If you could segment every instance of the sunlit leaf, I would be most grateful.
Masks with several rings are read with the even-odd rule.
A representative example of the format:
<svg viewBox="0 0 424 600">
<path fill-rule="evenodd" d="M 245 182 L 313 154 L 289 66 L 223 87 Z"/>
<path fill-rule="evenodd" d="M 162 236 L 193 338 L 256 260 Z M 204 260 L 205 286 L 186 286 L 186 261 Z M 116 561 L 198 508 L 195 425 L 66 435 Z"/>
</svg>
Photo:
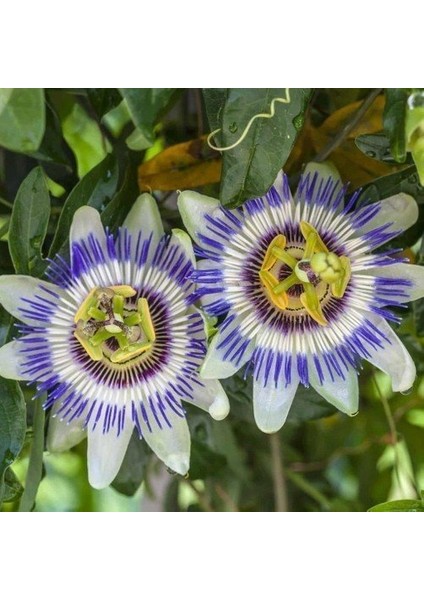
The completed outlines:
<svg viewBox="0 0 424 600">
<path fill-rule="evenodd" d="M 75 156 L 77 164 L 77 172 L 80 179 L 102 161 L 111 150 L 110 142 L 103 135 L 97 122 L 89 116 L 83 107 L 74 96 L 60 92 L 53 92 L 50 95 L 60 119 L 64 138 L 72 150 Z"/>
</svg>

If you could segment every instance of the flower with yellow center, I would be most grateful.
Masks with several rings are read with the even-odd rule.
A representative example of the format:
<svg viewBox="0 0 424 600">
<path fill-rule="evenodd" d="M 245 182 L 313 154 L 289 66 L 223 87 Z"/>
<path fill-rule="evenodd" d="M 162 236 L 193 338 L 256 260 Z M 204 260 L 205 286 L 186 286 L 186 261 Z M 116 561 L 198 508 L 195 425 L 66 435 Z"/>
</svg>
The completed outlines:
<svg viewBox="0 0 424 600">
<path fill-rule="evenodd" d="M 147 442 L 160 459 L 172 470 L 184 475 L 189 470 L 190 436 L 182 400 L 205 409 L 216 419 L 224 418 L 228 412 L 228 400 L 218 380 L 201 381 L 197 371 L 206 353 L 206 339 L 202 317 L 192 303 L 194 287 L 190 277 L 194 267 L 194 258 L 189 237 L 182 230 L 174 230 L 170 236 L 165 235 L 155 200 L 145 193 L 135 203 L 116 238 L 103 229 L 98 211 L 88 207 L 80 208 L 75 214 L 70 233 L 70 264 L 58 257 L 52 263 L 45 281 L 26 276 L 8 275 L 0 277 L 0 303 L 21 322 L 21 336 L 0 349 L 0 376 L 37 382 L 38 393 L 48 393 L 45 408 L 52 408 L 47 444 L 50 451 L 65 451 L 87 436 L 89 481 L 94 488 L 106 487 L 117 474 L 134 431 Z"/>
<path fill-rule="evenodd" d="M 345 190 L 335 169 L 326 165 L 310 164 L 301 179 L 296 194 L 292 197 L 286 176 L 282 174 L 264 197 L 248 201 L 238 210 L 225 210 L 217 200 L 187 190 L 179 196 L 179 208 L 186 227 L 199 247 L 197 251 L 201 258 L 194 276 L 204 308 L 212 315 L 224 317 L 211 343 L 201 370 L 202 378 L 227 378 L 247 364 L 253 368 L 253 406 L 257 424 L 265 432 L 277 431 L 285 422 L 299 384 L 312 387 L 328 401 L 345 413 L 353 415 L 358 411 L 358 389 L 357 374 L 362 358 L 367 360 L 391 376 L 393 391 L 405 391 L 411 387 L 415 377 L 415 366 L 407 351 L 387 322 L 398 320 L 389 309 L 424 296 L 424 267 L 409 264 L 387 252 L 372 254 L 373 250 L 389 241 L 415 222 L 418 215 L 417 204 L 411 196 L 400 194 L 361 208 L 356 206 L 357 194 L 345 203 Z"/>
</svg>

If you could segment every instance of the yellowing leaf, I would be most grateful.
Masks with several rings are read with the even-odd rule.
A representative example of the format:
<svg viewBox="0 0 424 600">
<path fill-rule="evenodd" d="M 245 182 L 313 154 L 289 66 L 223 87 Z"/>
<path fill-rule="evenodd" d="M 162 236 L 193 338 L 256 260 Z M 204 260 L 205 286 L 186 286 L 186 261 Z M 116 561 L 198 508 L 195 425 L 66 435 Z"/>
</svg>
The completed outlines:
<svg viewBox="0 0 424 600">
<path fill-rule="evenodd" d="M 221 159 L 218 153 L 209 148 L 205 137 L 193 140 L 169 147 L 141 165 L 138 170 L 138 180 L 140 191 L 146 191 L 155 190 L 168 191 L 187 188 L 194 188 L 220 181 L 221 169 Z"/>
<path fill-rule="evenodd" d="M 368 157 L 357 148 L 354 141 L 357 136 L 364 134 L 375 133 L 383 130 L 383 120 L 384 98 L 381 94 L 375 100 L 359 122 L 336 149 L 329 155 L 329 159 L 333 162 L 339 171 L 343 180 L 351 182 L 354 187 L 363 185 L 371 180 L 397 171 L 399 167 L 386 164 Z M 336 111 L 318 128 L 313 128 L 311 132 L 312 140 L 317 154 L 342 131 L 343 127 L 350 121 L 363 102 L 359 101 L 348 105 Z"/>
</svg>

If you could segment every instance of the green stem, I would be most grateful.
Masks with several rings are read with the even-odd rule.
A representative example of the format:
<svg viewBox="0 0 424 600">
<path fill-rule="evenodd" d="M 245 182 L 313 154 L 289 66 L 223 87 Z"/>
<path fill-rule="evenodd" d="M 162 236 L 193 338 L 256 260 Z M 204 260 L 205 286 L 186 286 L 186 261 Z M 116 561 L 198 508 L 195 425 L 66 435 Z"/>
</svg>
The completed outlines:
<svg viewBox="0 0 424 600">
<path fill-rule="evenodd" d="M 35 400 L 33 429 L 34 433 L 24 491 L 22 495 L 19 507 L 19 512 L 31 512 L 34 506 L 38 488 L 42 478 L 43 466 L 44 436 L 45 414 L 43 407 L 44 396 Z"/>
<path fill-rule="evenodd" d="M 9 208 L 13 208 L 13 203 L 12 203 L 8 201 L 2 197 L 0 197 L 0 204 L 4 204 L 3 205 L 8 207 Z"/>
<path fill-rule="evenodd" d="M 335 137 L 318 153 L 314 159 L 315 162 L 321 162 L 327 159 L 330 154 L 345 140 L 350 133 L 358 124 L 362 119 L 376 98 L 381 93 L 382 89 L 373 89 L 370 93 L 364 100 L 361 105 L 350 120 L 349 120 Z"/>
<path fill-rule="evenodd" d="M 317 502 L 323 509 L 327 510 L 331 510 L 331 505 L 329 500 L 318 490 L 313 486 L 304 478 L 300 475 L 291 471 L 286 470 L 286 477 L 290 480 L 301 490 Z"/>
<path fill-rule="evenodd" d="M 279 433 L 272 433 L 269 438 L 270 442 L 271 458 L 274 492 L 275 512 L 288 512 L 288 501 L 284 467 L 283 464 L 281 444 Z"/>
<path fill-rule="evenodd" d="M 373 381 L 379 397 L 382 403 L 387 422 L 389 427 L 392 444 L 394 452 L 394 470 L 395 476 L 400 487 L 401 487 L 400 469 L 399 440 L 395 421 L 388 401 L 381 389 L 377 380 L 375 373 L 374 374 Z M 419 490 L 416 482 L 414 478 L 409 477 L 409 478 L 419 497 Z"/>
</svg>

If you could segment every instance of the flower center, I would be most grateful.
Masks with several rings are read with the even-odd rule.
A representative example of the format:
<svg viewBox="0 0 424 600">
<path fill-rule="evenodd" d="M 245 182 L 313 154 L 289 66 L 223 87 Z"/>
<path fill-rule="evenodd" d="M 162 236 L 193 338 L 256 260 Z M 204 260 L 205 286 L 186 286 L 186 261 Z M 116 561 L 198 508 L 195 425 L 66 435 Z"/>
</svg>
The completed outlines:
<svg viewBox="0 0 424 600">
<path fill-rule="evenodd" d="M 350 258 L 330 252 L 313 226 L 303 220 L 299 225 L 305 241 L 301 246 L 287 246 L 285 236 L 280 234 L 273 239 L 268 248 L 259 274 L 261 282 L 271 302 L 280 310 L 296 310 L 302 308 L 318 323 L 324 327 L 328 323 L 322 312 L 322 301 L 327 297 L 329 289 L 333 297 L 341 299 L 344 295 L 351 276 Z"/>
<path fill-rule="evenodd" d="M 74 317 L 76 328 L 73 334 L 93 361 L 100 361 L 106 356 L 112 363 L 123 363 L 144 353 L 151 348 L 156 337 L 150 314 L 148 302 L 145 298 L 139 298 L 136 306 L 128 301 L 138 293 L 131 287 L 126 285 L 120 285 L 107 288 L 98 287 L 91 290 Z"/>
</svg>

